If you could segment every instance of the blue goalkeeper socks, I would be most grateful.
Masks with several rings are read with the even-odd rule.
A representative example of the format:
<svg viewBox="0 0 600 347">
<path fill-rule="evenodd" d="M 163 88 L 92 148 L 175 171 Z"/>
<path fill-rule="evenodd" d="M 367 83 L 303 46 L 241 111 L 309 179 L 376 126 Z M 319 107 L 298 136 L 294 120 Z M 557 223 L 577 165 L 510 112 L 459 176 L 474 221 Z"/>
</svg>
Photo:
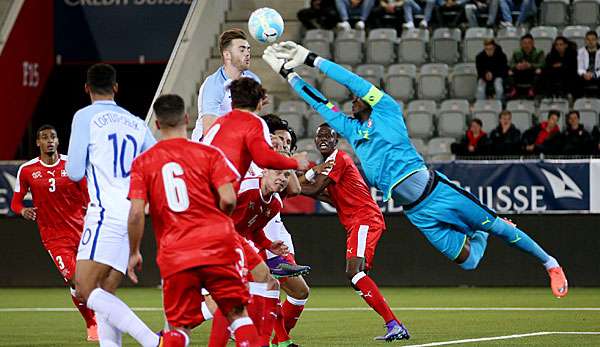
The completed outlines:
<svg viewBox="0 0 600 347">
<path fill-rule="evenodd" d="M 502 238 L 506 243 L 538 258 L 541 263 L 546 264 L 555 259 L 550 256 L 532 239 L 525 233 L 513 224 L 503 220 L 497 216 L 488 232 Z"/>
<path fill-rule="evenodd" d="M 477 268 L 479 262 L 483 256 L 487 245 L 487 241 L 488 233 L 480 231 L 476 231 L 473 235 L 469 240 L 470 248 L 470 252 L 468 258 L 462 263 L 458 265 L 465 270 L 473 270 Z"/>
</svg>

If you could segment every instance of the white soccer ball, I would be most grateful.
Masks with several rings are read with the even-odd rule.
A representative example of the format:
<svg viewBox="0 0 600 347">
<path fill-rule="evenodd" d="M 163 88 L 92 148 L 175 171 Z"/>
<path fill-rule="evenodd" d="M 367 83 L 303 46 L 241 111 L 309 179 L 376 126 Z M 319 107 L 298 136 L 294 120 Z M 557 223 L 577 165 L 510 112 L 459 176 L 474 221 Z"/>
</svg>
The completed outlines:
<svg viewBox="0 0 600 347">
<path fill-rule="evenodd" d="M 248 21 L 248 29 L 251 36 L 258 41 L 262 43 L 270 43 L 274 42 L 283 34 L 284 28 L 284 22 L 282 17 L 276 10 L 269 8 L 261 8 L 254 11 L 251 15 Z"/>
</svg>

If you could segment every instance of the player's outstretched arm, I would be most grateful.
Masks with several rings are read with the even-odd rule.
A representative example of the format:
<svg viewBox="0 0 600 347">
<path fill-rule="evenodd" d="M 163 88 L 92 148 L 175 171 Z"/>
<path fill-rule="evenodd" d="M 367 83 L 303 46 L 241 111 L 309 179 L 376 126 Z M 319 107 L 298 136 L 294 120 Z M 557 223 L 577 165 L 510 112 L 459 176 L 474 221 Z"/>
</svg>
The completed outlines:
<svg viewBox="0 0 600 347">
<path fill-rule="evenodd" d="M 68 159 L 66 165 L 66 170 L 69 178 L 75 182 L 79 182 L 84 177 L 87 164 L 88 149 L 90 138 L 90 131 L 89 126 L 90 118 L 83 113 L 77 112 L 73 119 L 68 151 Z"/>
<path fill-rule="evenodd" d="M 142 257 L 140 251 L 140 246 L 144 231 L 145 215 L 144 209 L 145 209 L 145 199 L 131 199 L 131 205 L 128 218 L 128 231 L 130 247 L 130 254 L 127 274 L 133 283 L 138 283 L 138 279 L 135 271 L 141 271 L 142 261 Z"/>
</svg>

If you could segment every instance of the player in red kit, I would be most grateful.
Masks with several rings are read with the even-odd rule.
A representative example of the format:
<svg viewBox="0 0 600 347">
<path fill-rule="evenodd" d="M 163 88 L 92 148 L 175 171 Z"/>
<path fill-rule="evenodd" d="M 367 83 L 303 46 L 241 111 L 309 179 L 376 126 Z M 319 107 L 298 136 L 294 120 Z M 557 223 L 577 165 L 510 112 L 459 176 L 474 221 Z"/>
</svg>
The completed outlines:
<svg viewBox="0 0 600 347">
<path fill-rule="evenodd" d="M 249 300 L 249 294 L 244 278 L 244 256 L 230 215 L 235 208 L 236 198 L 233 183 L 239 181 L 240 175 L 219 149 L 212 146 L 192 142 L 186 139 L 186 131 L 189 120 L 183 100 L 178 95 L 163 95 L 157 99 L 153 106 L 162 140 L 146 152 L 135 159 L 132 165 L 129 198 L 131 202 L 128 224 L 131 251 L 128 270 L 128 276 L 137 283 L 135 268 L 139 270 L 142 262 L 140 244 L 144 229 L 144 207 L 148 202 L 158 247 L 157 260 L 163 282 L 163 304 L 170 331 L 163 332 L 160 346 L 171 347 L 183 347 L 189 344 L 190 330 L 203 321 L 201 306 L 203 299 L 201 288 L 207 288 L 219 308 L 226 316 L 235 335 L 237 346 L 258 346 L 257 332 L 245 308 Z"/>
<path fill-rule="evenodd" d="M 272 149 L 269 131 L 265 122 L 259 117 L 255 113 L 261 110 L 266 92 L 258 82 L 250 78 L 245 77 L 232 81 L 229 87 L 232 101 L 232 111 L 217 119 L 210 128 L 202 141 L 220 148 L 242 176 L 246 174 L 252 162 L 256 163 L 260 168 L 282 169 L 299 169 L 304 170 L 308 168 L 307 154 L 298 154 L 291 158 L 281 155 Z"/>
<path fill-rule="evenodd" d="M 373 280 L 367 274 L 371 266 L 377 244 L 385 228 L 385 222 L 380 209 L 373 199 L 367 186 L 350 156 L 337 148 L 338 138 L 337 133 L 325 123 L 316 130 L 315 145 L 322 155 L 325 162 L 333 162 L 333 168 L 315 176 L 309 171 L 305 177 L 307 181 L 302 184 L 302 194 L 316 198 L 321 198 L 326 191 L 327 195 L 322 199 L 333 203 L 337 210 L 340 221 L 347 231 L 346 276 L 362 298 L 384 319 L 388 331 L 384 336 L 376 337 L 377 340 L 385 340 L 389 341 L 409 338 L 408 333 L 401 322 L 396 318 Z"/>
<path fill-rule="evenodd" d="M 17 180 L 10 208 L 17 214 L 21 215 L 26 219 L 37 222 L 42 242 L 71 291 L 72 301 L 78 309 L 86 322 L 88 341 L 98 341 L 97 328 L 94 312 L 76 298 L 73 280 L 75 270 L 77 250 L 83 229 L 85 208 L 89 200 L 85 180 L 75 183 L 68 178 L 65 168 L 67 156 L 59 154 L 57 150 L 59 142 L 55 128 L 49 125 L 43 125 L 37 132 L 36 144 L 40 149 L 40 156 L 21 165 L 17 174 Z M 28 191 L 32 194 L 34 207 L 24 207 L 23 200 Z"/>
</svg>

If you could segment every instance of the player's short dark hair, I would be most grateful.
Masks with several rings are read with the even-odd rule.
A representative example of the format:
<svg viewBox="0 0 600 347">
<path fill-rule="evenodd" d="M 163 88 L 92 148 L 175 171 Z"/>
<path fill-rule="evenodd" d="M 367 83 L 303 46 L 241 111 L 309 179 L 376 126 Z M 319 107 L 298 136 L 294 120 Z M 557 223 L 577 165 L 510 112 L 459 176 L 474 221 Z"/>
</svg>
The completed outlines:
<svg viewBox="0 0 600 347">
<path fill-rule="evenodd" d="M 598 33 L 596 31 L 592 30 L 591 30 L 587 32 L 585 36 L 585 37 L 590 36 L 595 36 L 593 37 L 598 38 Z"/>
<path fill-rule="evenodd" d="M 56 128 L 53 126 L 48 124 L 44 124 L 37 129 L 36 134 L 36 139 L 39 139 L 40 136 L 42 131 L 47 130 L 52 130 L 56 132 Z"/>
<path fill-rule="evenodd" d="M 477 123 L 481 128 L 483 124 L 481 120 L 482 119 L 477 118 L 473 118 L 471 121 L 471 123 Z"/>
<path fill-rule="evenodd" d="M 117 82 L 116 71 L 114 67 L 108 64 L 100 63 L 92 65 L 87 71 L 86 83 L 89 87 L 93 93 L 101 95 L 109 95 L 113 93 L 113 87 Z"/>
<path fill-rule="evenodd" d="M 161 126 L 170 127 L 175 127 L 180 125 L 184 122 L 185 108 L 185 104 L 183 98 L 175 94 L 165 94 L 157 98 L 153 105 L 154 112 L 158 121 Z"/>
<path fill-rule="evenodd" d="M 552 115 L 556 115 L 559 120 L 561 115 L 560 111 L 556 110 L 552 110 L 548 111 L 548 113 L 547 118 L 549 119 Z"/>
<path fill-rule="evenodd" d="M 231 102 L 232 108 L 238 108 L 256 110 L 260 102 L 266 95 L 266 91 L 259 82 L 251 78 L 246 77 L 242 77 L 231 82 L 229 87 L 231 94 Z"/>
<path fill-rule="evenodd" d="M 504 110 L 500 112 L 498 118 L 500 119 L 503 115 L 507 115 L 511 117 L 512 119 L 512 115 L 511 111 L 507 110 Z"/>
<path fill-rule="evenodd" d="M 522 41 L 526 39 L 529 39 L 534 40 L 533 36 L 529 33 L 528 33 L 524 35 L 519 39 Z"/>
<path fill-rule="evenodd" d="M 297 136 L 293 128 L 290 127 L 287 121 L 274 114 L 266 114 L 261 117 L 266 123 L 270 133 L 273 134 L 277 131 L 286 131 L 290 134 L 291 140 L 290 150 L 293 152 L 297 149 Z"/>
<path fill-rule="evenodd" d="M 247 38 L 246 34 L 245 33 L 242 29 L 236 28 L 232 28 L 222 33 L 219 39 L 219 45 L 220 53 L 222 54 L 224 50 L 229 48 L 233 40 L 238 39 L 246 40 Z"/>
</svg>

